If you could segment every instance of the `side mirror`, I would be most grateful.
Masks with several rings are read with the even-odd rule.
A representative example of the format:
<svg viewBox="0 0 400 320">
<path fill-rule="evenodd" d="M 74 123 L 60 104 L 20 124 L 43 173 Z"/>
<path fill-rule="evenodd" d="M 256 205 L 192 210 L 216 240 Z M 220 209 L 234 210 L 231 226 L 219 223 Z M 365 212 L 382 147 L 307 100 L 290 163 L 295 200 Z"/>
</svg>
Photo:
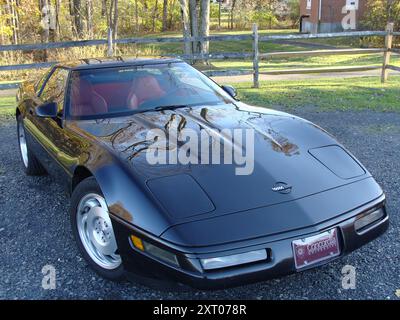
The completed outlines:
<svg viewBox="0 0 400 320">
<path fill-rule="evenodd" d="M 235 88 L 229 85 L 223 85 L 222 88 L 224 91 L 228 93 L 231 97 L 236 98 L 237 96 L 237 92 Z"/>
<path fill-rule="evenodd" d="M 48 103 L 38 106 L 35 111 L 36 111 L 36 115 L 39 117 L 46 118 L 56 118 L 58 114 L 58 108 L 57 103 L 53 102 L 49 102 L 51 103 Z"/>
</svg>

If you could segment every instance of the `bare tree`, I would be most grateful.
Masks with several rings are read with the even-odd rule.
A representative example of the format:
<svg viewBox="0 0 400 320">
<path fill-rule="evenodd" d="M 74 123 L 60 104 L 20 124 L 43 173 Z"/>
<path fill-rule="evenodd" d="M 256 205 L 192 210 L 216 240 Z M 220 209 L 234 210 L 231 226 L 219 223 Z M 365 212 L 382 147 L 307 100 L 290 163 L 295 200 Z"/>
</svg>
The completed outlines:
<svg viewBox="0 0 400 320">
<path fill-rule="evenodd" d="M 0 18 L 1 16 L 0 23 L 0 28 L 3 29 L 4 27 L 4 21 L 3 17 L 5 14 L 3 11 L 3 9 L 1 5 L 0 8 Z M 0 32 L 1 40 L 0 44 L 3 45 L 4 45 L 6 41 L 5 40 L 4 33 L 2 32 Z"/>
<path fill-rule="evenodd" d="M 209 35 L 210 23 L 210 1 L 208 0 L 201 0 L 201 17 L 200 36 L 203 37 L 208 37 Z M 209 41 L 201 41 L 201 53 L 203 54 L 207 54 L 209 50 Z"/>
<path fill-rule="evenodd" d="M 39 0 L 39 9 L 41 13 L 42 30 L 41 35 L 41 41 L 44 42 L 48 42 L 49 40 L 49 29 L 47 24 L 47 11 L 46 11 L 49 5 L 49 4 L 48 0 Z"/>
<path fill-rule="evenodd" d="M 72 18 L 72 25 L 73 33 L 80 39 L 83 35 L 83 27 L 81 9 L 81 0 L 70 0 L 70 4 L 69 8 L 70 10 L 70 14 Z"/>
<path fill-rule="evenodd" d="M 172 29 L 174 15 L 173 14 L 174 11 L 176 6 L 176 0 L 174 0 L 170 1 L 169 20 L 168 27 L 168 28 Z"/>
<path fill-rule="evenodd" d="M 155 32 L 156 21 L 158 17 L 158 0 L 155 0 L 155 3 L 153 8 L 152 17 L 152 32 Z"/>
<path fill-rule="evenodd" d="M 189 11 L 190 15 L 191 35 L 192 37 L 197 38 L 199 35 L 199 21 L 198 4 L 198 0 L 189 0 Z M 197 42 L 192 42 L 192 52 L 194 53 L 198 53 L 199 51 L 199 47 Z"/>
<path fill-rule="evenodd" d="M 190 38 L 191 34 L 190 27 L 190 23 L 188 11 L 188 5 L 187 0 L 179 0 L 180 5 L 181 9 L 182 18 L 183 32 L 183 36 L 185 39 Z M 191 43 L 185 40 L 184 44 L 184 48 L 185 54 L 190 54 L 191 52 Z"/>
<path fill-rule="evenodd" d="M 113 32 L 113 39 L 114 41 L 117 37 L 118 31 L 118 0 L 114 0 L 114 14 L 112 26 Z"/>
<path fill-rule="evenodd" d="M 168 10 L 168 0 L 164 0 L 163 3 L 163 8 L 162 25 L 162 30 L 163 32 L 167 30 L 167 26 Z"/>
<path fill-rule="evenodd" d="M 105 17 L 107 14 L 107 0 L 102 0 L 101 3 L 101 13 L 102 17 Z"/>
<path fill-rule="evenodd" d="M 41 23 L 42 27 L 40 37 L 41 35 L 41 43 L 45 43 L 49 42 L 49 39 L 50 31 L 48 23 L 48 14 L 47 10 L 49 9 L 49 0 L 39 0 L 39 9 L 41 13 Z M 43 50 L 38 50 L 34 52 L 34 57 L 35 61 L 47 61 L 48 56 L 47 55 L 47 50 L 45 49 Z"/>
<path fill-rule="evenodd" d="M 106 14 L 108 29 L 112 31 L 112 38 L 114 41 L 117 37 L 118 31 L 118 0 L 111 0 L 108 8 Z"/>
<path fill-rule="evenodd" d="M 138 33 L 139 33 L 140 29 L 139 19 L 138 2 L 138 0 L 135 0 L 135 14 L 134 12 L 135 16 L 135 32 Z"/>
<path fill-rule="evenodd" d="M 233 29 L 234 27 L 234 14 L 236 6 L 236 0 L 232 0 L 231 8 L 230 13 L 230 29 Z"/>
<path fill-rule="evenodd" d="M 56 39 L 58 40 L 60 36 L 60 29 L 61 31 L 60 24 L 60 16 L 61 0 L 55 0 L 55 31 L 54 29 L 55 35 L 54 34 L 55 38 Z"/>
<path fill-rule="evenodd" d="M 87 22 L 87 30 L 88 36 L 89 38 L 93 38 L 93 1 L 91 0 L 86 0 L 86 4 Z"/>
<path fill-rule="evenodd" d="M 12 33 L 11 37 L 13 45 L 14 44 L 18 44 L 19 40 L 19 22 L 18 13 L 16 9 L 17 4 L 15 0 L 7 0 L 6 3 L 6 11 L 9 17 L 8 22 L 9 25 L 11 25 Z"/>
</svg>

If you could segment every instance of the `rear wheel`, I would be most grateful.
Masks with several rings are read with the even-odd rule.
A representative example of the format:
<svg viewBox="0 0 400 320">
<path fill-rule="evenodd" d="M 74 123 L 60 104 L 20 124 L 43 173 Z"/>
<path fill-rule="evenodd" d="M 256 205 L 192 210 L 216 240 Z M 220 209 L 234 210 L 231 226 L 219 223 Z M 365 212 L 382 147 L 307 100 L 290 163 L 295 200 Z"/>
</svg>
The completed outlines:
<svg viewBox="0 0 400 320">
<path fill-rule="evenodd" d="M 18 116 L 17 121 L 17 125 L 18 141 L 20 154 L 23 166 L 26 174 L 29 175 L 41 175 L 46 173 L 43 167 L 29 148 L 26 138 L 26 134 L 25 129 L 23 123 L 22 116 Z"/>
<path fill-rule="evenodd" d="M 106 278 L 112 280 L 122 280 L 124 273 L 121 257 L 118 253 L 118 248 L 106 202 L 96 181 L 92 176 L 84 180 L 77 186 L 72 195 L 70 216 L 73 233 L 79 249 L 87 262 L 97 273 Z"/>
</svg>

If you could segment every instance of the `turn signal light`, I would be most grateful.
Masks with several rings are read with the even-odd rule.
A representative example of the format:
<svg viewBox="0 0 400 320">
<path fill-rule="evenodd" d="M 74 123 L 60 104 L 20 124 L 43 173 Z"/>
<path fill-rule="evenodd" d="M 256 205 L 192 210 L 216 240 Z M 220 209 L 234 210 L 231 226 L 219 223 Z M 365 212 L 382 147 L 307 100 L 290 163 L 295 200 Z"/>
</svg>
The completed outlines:
<svg viewBox="0 0 400 320">
<path fill-rule="evenodd" d="M 143 240 L 135 235 L 131 235 L 130 238 L 132 244 L 135 248 L 152 256 L 163 261 L 176 266 L 180 266 L 179 265 L 178 259 L 176 255 L 170 252 Z"/>
<path fill-rule="evenodd" d="M 144 251 L 144 246 L 142 240 L 138 237 L 134 235 L 132 235 L 130 236 L 133 246 L 134 244 L 134 247 L 141 251 Z"/>
</svg>

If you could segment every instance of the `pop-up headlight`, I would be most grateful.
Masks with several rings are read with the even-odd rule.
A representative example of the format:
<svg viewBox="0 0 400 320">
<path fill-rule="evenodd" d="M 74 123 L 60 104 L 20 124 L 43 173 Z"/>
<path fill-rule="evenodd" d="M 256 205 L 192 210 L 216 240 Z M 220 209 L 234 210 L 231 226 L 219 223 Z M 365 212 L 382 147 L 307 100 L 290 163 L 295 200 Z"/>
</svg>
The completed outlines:
<svg viewBox="0 0 400 320">
<path fill-rule="evenodd" d="M 383 207 L 378 209 L 367 214 L 355 221 L 354 225 L 356 231 L 361 231 L 370 225 L 384 217 L 385 213 Z"/>
</svg>

